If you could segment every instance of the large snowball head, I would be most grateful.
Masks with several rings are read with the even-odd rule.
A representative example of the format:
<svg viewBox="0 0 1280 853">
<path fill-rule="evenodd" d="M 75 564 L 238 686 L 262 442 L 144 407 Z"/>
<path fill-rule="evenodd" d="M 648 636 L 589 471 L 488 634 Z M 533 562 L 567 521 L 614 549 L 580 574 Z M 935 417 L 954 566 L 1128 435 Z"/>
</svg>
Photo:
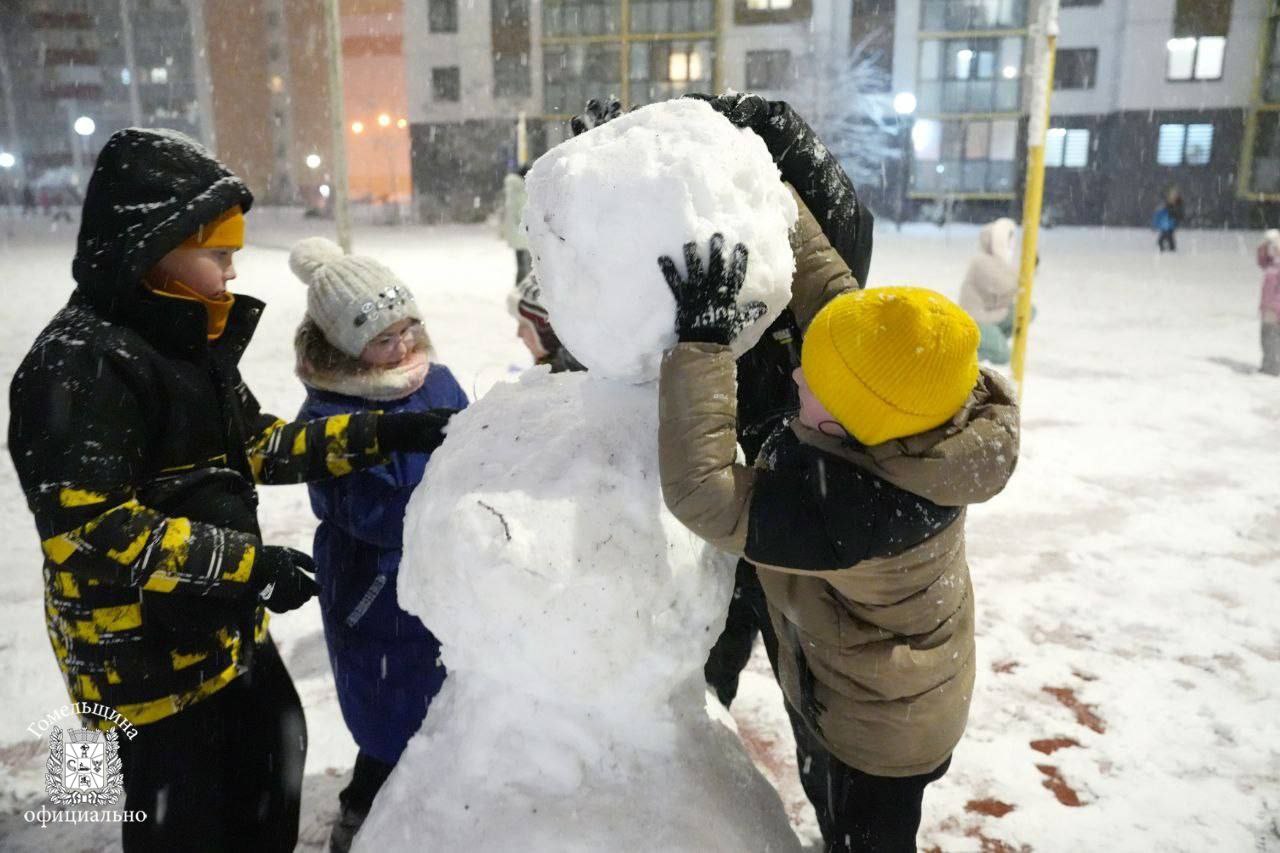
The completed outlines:
<svg viewBox="0 0 1280 853">
<path fill-rule="evenodd" d="M 761 301 L 770 311 L 739 335 L 733 346 L 738 354 L 749 349 L 788 302 L 794 261 L 787 234 L 797 218 L 797 208 L 762 140 L 752 132 L 739 129 L 700 100 L 682 99 L 643 107 L 560 144 L 539 159 L 527 175 L 528 202 L 523 219 L 552 326 L 566 347 L 597 376 L 642 383 L 656 378 L 662 352 L 675 343 L 675 301 L 658 265 L 659 256 L 670 256 L 684 275 L 683 244 L 695 242 L 705 267 L 711 235 L 724 234 L 727 251 L 740 242 L 750 251 L 746 280 L 738 302 Z"/>
</svg>

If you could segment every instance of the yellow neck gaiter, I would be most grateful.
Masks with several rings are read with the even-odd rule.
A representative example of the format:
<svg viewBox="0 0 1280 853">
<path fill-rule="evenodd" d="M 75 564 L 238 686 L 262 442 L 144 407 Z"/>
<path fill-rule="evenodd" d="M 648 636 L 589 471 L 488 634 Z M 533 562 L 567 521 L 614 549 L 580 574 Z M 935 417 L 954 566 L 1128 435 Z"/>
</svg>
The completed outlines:
<svg viewBox="0 0 1280 853">
<path fill-rule="evenodd" d="M 201 295 L 174 278 L 156 276 L 155 278 L 147 281 L 147 285 L 153 292 L 168 297 L 199 302 L 204 306 L 207 316 L 207 340 L 213 341 L 220 337 L 224 330 L 234 301 L 234 295 L 227 291 L 222 298 L 214 300 Z"/>
</svg>

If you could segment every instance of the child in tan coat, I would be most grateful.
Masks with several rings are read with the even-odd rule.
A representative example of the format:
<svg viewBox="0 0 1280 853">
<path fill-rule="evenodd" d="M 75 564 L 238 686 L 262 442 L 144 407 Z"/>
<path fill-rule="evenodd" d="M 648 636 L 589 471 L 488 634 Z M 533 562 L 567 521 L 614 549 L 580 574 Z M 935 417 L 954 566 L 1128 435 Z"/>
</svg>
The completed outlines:
<svg viewBox="0 0 1280 853">
<path fill-rule="evenodd" d="M 1018 451 L 1017 407 L 1003 381 L 977 367 L 978 328 L 962 310 L 938 294 L 916 288 L 889 288 L 841 294 L 819 311 L 806 330 L 797 381 L 802 406 L 796 419 L 773 434 L 752 469 L 736 463 L 734 358 L 728 344 L 758 309 L 735 304 L 747 263 L 747 249 L 737 246 L 727 266 L 715 237 L 705 274 L 696 263 L 683 279 L 670 258 L 659 261 L 678 302 L 678 343 L 664 358 L 661 377 L 660 438 L 662 484 L 667 505 L 695 534 L 756 564 L 779 642 L 779 678 L 789 710 L 804 721 L 800 750 L 813 760 L 802 780 L 817 809 L 828 851 L 914 850 L 924 786 L 943 775 L 965 727 L 975 674 L 973 601 L 964 548 L 964 508 L 998 494 L 1013 471 Z"/>
</svg>

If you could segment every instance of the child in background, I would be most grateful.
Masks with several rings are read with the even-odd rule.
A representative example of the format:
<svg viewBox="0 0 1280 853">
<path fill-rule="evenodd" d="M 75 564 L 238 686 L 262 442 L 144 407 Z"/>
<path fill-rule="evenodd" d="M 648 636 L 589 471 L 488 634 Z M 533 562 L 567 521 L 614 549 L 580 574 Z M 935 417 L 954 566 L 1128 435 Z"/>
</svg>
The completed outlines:
<svg viewBox="0 0 1280 853">
<path fill-rule="evenodd" d="M 979 358 L 997 365 L 1009 364 L 1012 350 L 1011 341 L 1019 282 L 1015 259 L 1017 226 L 1010 218 L 1000 218 L 984 226 L 979 233 L 979 253 L 971 260 L 959 294 L 959 304 L 976 322 L 980 331 Z"/>
<path fill-rule="evenodd" d="M 1257 261 L 1264 274 L 1263 279 L 1260 310 L 1263 359 L 1260 369 L 1262 373 L 1273 376 L 1280 376 L 1280 230 L 1272 229 L 1266 232 L 1264 240 L 1257 250 Z"/>
<path fill-rule="evenodd" d="M 728 345 L 745 323 L 736 301 L 746 271 L 746 251 L 739 245 L 726 265 L 714 237 L 707 271 L 691 270 L 685 280 L 667 257 L 659 264 L 676 297 L 678 344 L 663 359 L 660 382 L 659 447 L 664 500 L 674 515 L 707 542 L 756 564 L 779 642 L 778 675 L 789 711 L 804 721 L 796 736 L 806 769 L 801 781 L 816 804 L 827 851 L 914 851 L 924 788 L 944 774 L 965 727 L 975 674 L 973 594 L 965 555 L 964 508 L 999 494 L 1014 469 L 1018 447 L 1018 413 L 1009 387 L 977 365 L 978 328 L 963 311 L 938 294 L 915 288 L 886 288 L 838 295 L 816 314 L 807 330 L 795 379 L 801 400 L 799 417 L 770 436 L 753 469 L 736 462 L 735 361 Z"/>
<path fill-rule="evenodd" d="M 501 235 L 515 253 L 516 267 L 515 281 L 517 285 L 527 277 L 531 270 L 531 257 L 528 244 L 528 239 L 522 224 L 522 219 L 527 200 L 527 194 L 524 181 L 530 165 L 522 165 L 517 172 L 508 173 L 504 178 L 503 189 L 504 199 L 500 227 Z"/>
<path fill-rule="evenodd" d="M 586 370 L 561 343 L 550 324 L 548 313 L 541 303 L 540 287 L 534 274 L 530 273 L 508 294 L 508 310 L 517 322 L 517 335 L 529 351 L 536 365 L 550 365 L 553 373 Z"/>
<path fill-rule="evenodd" d="M 340 793 L 340 815 L 331 832 L 330 851 L 346 852 L 375 798 L 445 680 L 438 641 L 419 619 L 398 607 L 395 580 L 401 559 L 404 512 L 409 498 L 422 479 L 430 453 L 390 453 L 390 463 L 310 487 L 312 509 L 321 522 L 315 534 L 314 553 L 325 636 L 342 714 L 359 748 L 350 785 Z M 290 267 L 309 286 L 307 314 L 296 335 L 297 374 L 308 389 L 299 417 L 305 420 L 373 409 L 388 413 L 454 410 L 466 407 L 469 400 L 447 367 L 431 361 L 432 347 L 411 291 L 386 267 L 370 258 L 344 255 L 337 245 L 320 237 L 302 241 L 291 251 Z"/>
</svg>

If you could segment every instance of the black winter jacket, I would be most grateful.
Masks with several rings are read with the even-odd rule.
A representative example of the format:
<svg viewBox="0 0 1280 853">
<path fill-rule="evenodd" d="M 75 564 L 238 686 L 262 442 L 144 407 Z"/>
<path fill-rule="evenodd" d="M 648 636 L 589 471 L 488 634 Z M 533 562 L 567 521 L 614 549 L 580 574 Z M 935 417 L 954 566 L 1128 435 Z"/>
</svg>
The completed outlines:
<svg viewBox="0 0 1280 853">
<path fill-rule="evenodd" d="M 359 413 L 292 425 L 262 411 L 236 367 L 265 306 L 251 297 L 237 295 L 223 335 L 208 343 L 203 305 L 153 293 L 142 285 L 143 274 L 199 227 L 237 203 L 247 212 L 253 199 L 246 186 L 193 141 L 179 134 L 132 129 L 116 133 L 103 149 L 88 187 L 73 272 L 77 286 L 68 303 L 40 334 L 15 375 L 10 391 L 9 449 L 43 545 L 48 635 L 73 699 L 112 707 L 134 724 L 154 722 L 205 698 L 248 670 L 255 642 L 266 642 L 266 618 L 253 582 L 262 550 L 255 483 L 299 483 L 385 462 L 376 445 L 376 413 Z"/>
</svg>

